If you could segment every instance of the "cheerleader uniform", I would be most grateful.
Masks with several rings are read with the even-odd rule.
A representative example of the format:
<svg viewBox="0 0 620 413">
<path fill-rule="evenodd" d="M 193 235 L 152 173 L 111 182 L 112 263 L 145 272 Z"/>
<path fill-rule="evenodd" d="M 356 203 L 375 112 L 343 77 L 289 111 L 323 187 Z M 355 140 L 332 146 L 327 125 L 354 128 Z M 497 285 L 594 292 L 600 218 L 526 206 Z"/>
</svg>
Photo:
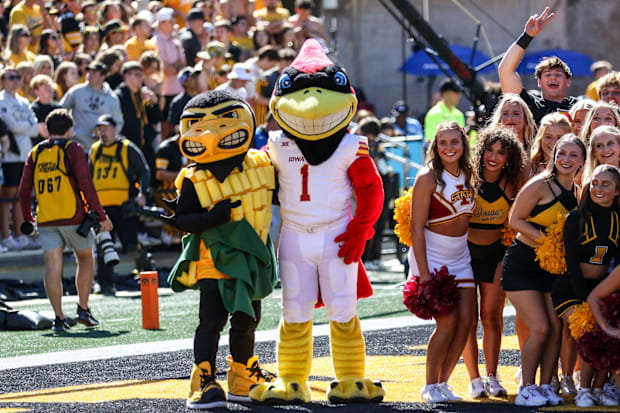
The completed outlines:
<svg viewBox="0 0 620 413">
<path fill-rule="evenodd" d="M 535 249 L 520 241 L 516 238 L 506 252 L 502 262 L 502 288 L 506 291 L 536 290 L 543 292 L 550 292 L 557 276 L 542 269 L 535 260 Z M 572 191 L 565 190 L 554 177 L 554 181 L 561 191 L 557 196 L 549 181 L 546 182 L 555 198 L 548 203 L 536 205 L 531 212 L 527 220 L 544 234 L 545 227 L 556 223 L 558 213 L 565 215 L 570 211 L 577 207 L 577 201 Z"/>
<path fill-rule="evenodd" d="M 445 185 L 442 189 L 438 184 L 432 196 L 427 222 L 427 226 L 424 230 L 428 268 L 431 273 L 445 265 L 451 275 L 455 275 L 459 288 L 471 288 L 475 287 L 469 251 L 467 247 L 467 234 L 457 237 L 443 235 L 433 232 L 428 228 L 437 224 L 450 222 L 463 215 L 471 216 L 474 206 L 473 192 L 465 187 L 465 175 L 461 172 L 455 176 L 445 169 L 441 174 Z M 418 266 L 411 247 L 408 254 L 410 274 L 419 275 Z"/>
<path fill-rule="evenodd" d="M 508 217 L 510 206 L 510 201 L 505 192 L 505 188 L 500 188 L 499 181 L 491 183 L 484 180 L 476 196 L 474 210 L 469 225 L 470 228 L 489 230 L 502 228 Z M 471 264 L 473 271 L 475 282 L 493 283 L 495 273 L 497 266 L 502 260 L 505 254 L 506 248 L 501 242 L 501 238 L 494 243 L 487 245 L 479 245 L 468 241 L 468 246 L 471 257 Z"/>
<path fill-rule="evenodd" d="M 592 216 L 586 221 L 584 231 L 580 234 L 579 223 L 582 211 L 573 211 L 568 215 L 564 229 L 564 239 L 566 254 L 567 274 L 559 278 L 554 284 L 552 290 L 553 305 L 559 317 L 563 316 L 567 311 L 585 301 L 590 293 L 606 276 L 596 279 L 585 279 L 581 271 L 580 262 L 609 267 L 613 258 L 616 265 L 620 262 L 620 249 L 618 245 L 620 238 L 620 227 L 618 214 L 616 210 L 593 205 L 592 210 Z"/>
</svg>

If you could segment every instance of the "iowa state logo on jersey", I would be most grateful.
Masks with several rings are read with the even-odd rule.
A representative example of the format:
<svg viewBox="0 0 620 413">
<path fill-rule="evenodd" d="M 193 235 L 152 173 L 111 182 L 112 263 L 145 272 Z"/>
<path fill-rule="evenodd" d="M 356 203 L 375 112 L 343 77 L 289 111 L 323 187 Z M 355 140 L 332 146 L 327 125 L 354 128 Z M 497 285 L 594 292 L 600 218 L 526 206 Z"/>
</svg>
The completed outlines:
<svg viewBox="0 0 620 413">
<path fill-rule="evenodd" d="M 456 185 L 457 191 L 452 194 L 450 200 L 452 204 L 455 204 L 459 201 L 461 201 L 461 205 L 466 205 L 470 204 L 471 200 L 473 197 L 473 192 L 470 190 L 464 188 L 466 187 L 462 184 Z"/>
</svg>

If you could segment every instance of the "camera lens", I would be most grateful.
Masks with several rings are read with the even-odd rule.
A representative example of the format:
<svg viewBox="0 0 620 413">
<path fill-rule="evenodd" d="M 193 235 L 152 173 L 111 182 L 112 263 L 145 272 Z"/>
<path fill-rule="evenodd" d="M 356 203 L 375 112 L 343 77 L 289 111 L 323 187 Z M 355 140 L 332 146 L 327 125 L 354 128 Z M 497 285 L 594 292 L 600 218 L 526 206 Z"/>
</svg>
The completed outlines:
<svg viewBox="0 0 620 413">
<path fill-rule="evenodd" d="M 114 244 L 111 237 L 110 233 L 106 231 L 102 231 L 97 234 L 97 244 L 100 252 L 103 256 L 104 263 L 107 265 L 114 266 L 118 264 L 120 260 L 117 252 L 114 247 Z"/>
</svg>

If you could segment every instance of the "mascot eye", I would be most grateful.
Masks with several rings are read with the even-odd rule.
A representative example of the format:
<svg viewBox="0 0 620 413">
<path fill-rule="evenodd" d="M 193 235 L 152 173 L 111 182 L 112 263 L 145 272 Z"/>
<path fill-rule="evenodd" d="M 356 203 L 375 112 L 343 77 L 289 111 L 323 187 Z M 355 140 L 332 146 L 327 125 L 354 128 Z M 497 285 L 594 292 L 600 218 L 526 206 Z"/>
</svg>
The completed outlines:
<svg viewBox="0 0 620 413">
<path fill-rule="evenodd" d="M 287 89 L 291 87 L 292 83 L 290 76 L 285 74 L 280 78 L 279 83 L 281 89 Z"/>
<path fill-rule="evenodd" d="M 334 83 L 339 86 L 344 86 L 347 84 L 347 80 L 346 75 L 341 71 L 339 71 L 334 74 Z"/>
<path fill-rule="evenodd" d="M 200 119 L 188 119 L 187 122 L 187 126 L 188 128 L 192 126 L 194 124 L 200 121 L 198 120 Z"/>
<path fill-rule="evenodd" d="M 221 117 L 226 118 L 232 118 L 236 119 L 239 118 L 239 117 L 236 111 L 231 111 L 233 112 L 224 113 L 226 114 L 221 115 Z"/>
</svg>

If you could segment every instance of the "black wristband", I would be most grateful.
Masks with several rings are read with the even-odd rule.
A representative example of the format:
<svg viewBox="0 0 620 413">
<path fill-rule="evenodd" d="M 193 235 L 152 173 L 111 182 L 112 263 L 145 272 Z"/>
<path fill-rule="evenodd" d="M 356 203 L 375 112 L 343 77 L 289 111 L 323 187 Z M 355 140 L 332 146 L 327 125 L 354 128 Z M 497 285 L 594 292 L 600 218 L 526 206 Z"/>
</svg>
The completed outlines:
<svg viewBox="0 0 620 413">
<path fill-rule="evenodd" d="M 521 48 L 526 49 L 530 43 L 533 39 L 533 37 L 529 35 L 525 32 L 524 31 L 516 42 L 516 44 L 520 46 Z"/>
</svg>

